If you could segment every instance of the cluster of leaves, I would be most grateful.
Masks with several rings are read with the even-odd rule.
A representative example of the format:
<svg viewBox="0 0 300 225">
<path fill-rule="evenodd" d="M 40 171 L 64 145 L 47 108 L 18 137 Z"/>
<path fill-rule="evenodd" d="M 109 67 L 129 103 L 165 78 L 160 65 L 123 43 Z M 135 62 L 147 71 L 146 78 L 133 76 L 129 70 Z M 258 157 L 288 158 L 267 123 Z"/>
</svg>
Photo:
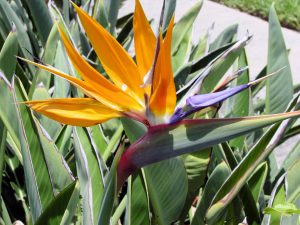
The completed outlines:
<svg viewBox="0 0 300 225">
<path fill-rule="evenodd" d="M 81 92 L 73 88 L 68 82 L 15 59 L 16 55 L 50 64 L 74 76 L 78 76 L 68 58 L 59 37 L 54 21 L 58 19 L 64 21 L 64 27 L 88 62 L 100 71 L 103 69 L 83 31 L 71 5 L 68 0 L 56 5 L 52 2 L 16 0 L 12 1 L 0 1 L 0 43 L 2 47 L 0 53 L 0 175 L 1 192 L 0 207 L 0 224 L 9 224 L 18 219 L 27 224 L 102 224 L 150 224 L 237 224 L 243 222 L 250 224 L 296 224 L 298 220 L 300 192 L 297 175 L 300 165 L 300 143 L 296 143 L 283 163 L 279 165 L 276 161 L 273 151 L 289 138 L 299 134 L 299 125 L 295 118 L 300 113 L 280 114 L 242 119 L 232 119 L 238 117 L 288 112 L 298 108 L 297 87 L 293 87 L 287 52 L 275 10 L 271 7 L 269 17 L 269 46 L 268 63 L 256 77 L 260 78 L 277 71 L 277 75 L 240 93 L 221 104 L 196 113 L 190 118 L 217 118 L 222 116 L 230 119 L 203 121 L 195 125 L 187 123 L 166 127 L 155 132 L 147 132 L 145 127 L 139 123 L 128 119 L 115 119 L 100 125 L 85 128 L 62 125 L 43 116 L 34 113 L 19 101 L 56 97 L 83 96 Z M 213 91 L 232 78 L 231 86 L 248 83 L 249 77 L 245 47 L 250 37 L 236 40 L 238 25 L 230 25 L 211 43 L 209 31 L 196 44 L 192 43 L 193 23 L 201 8 L 202 2 L 198 1 L 174 26 L 172 45 L 172 63 L 178 96 L 183 96 L 196 83 L 201 83 L 200 93 L 207 93 Z M 77 2 L 100 23 L 110 31 L 125 48 L 130 48 L 132 40 L 132 14 L 118 18 L 118 12 L 121 2 L 105 0 L 83 1 Z M 119 159 L 125 150 L 133 147 L 144 154 L 137 154 L 135 159 L 142 166 L 147 165 L 129 177 L 119 193 L 116 189 L 116 173 Z M 164 21 L 169 21 L 175 9 L 175 1 L 169 0 L 166 4 Z M 135 142 L 144 134 L 143 141 Z M 265 89 L 267 95 L 258 94 Z M 273 124 L 267 129 L 262 128 Z"/>
</svg>

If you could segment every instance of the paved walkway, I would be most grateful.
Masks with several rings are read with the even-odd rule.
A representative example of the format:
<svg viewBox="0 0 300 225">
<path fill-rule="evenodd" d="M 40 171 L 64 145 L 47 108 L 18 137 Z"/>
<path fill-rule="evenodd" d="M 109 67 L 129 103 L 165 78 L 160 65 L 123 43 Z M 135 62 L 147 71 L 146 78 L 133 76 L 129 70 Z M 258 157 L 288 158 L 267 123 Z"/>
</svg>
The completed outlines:
<svg viewBox="0 0 300 225">
<path fill-rule="evenodd" d="M 247 49 L 249 65 L 251 77 L 255 77 L 260 70 L 266 65 L 267 59 L 268 28 L 268 23 L 261 19 L 210 1 L 205 0 L 202 8 L 194 26 L 194 39 L 197 40 L 199 36 L 203 35 L 213 22 L 215 24 L 212 36 L 215 37 L 224 29 L 228 26 L 238 22 L 239 26 L 239 35 L 245 34 L 247 30 L 253 35 L 252 41 L 248 44 Z M 300 83 L 300 33 L 284 28 L 283 29 L 284 35 L 287 47 L 291 49 L 290 54 L 290 62 L 294 80 L 295 83 Z M 146 12 L 147 18 L 159 18 L 162 1 L 144 0 L 140 0 Z M 181 17 L 197 0 L 177 0 L 177 3 L 175 20 Z M 134 0 L 126 0 L 119 14 L 123 15 L 127 12 L 133 11 L 134 5 Z"/>
</svg>

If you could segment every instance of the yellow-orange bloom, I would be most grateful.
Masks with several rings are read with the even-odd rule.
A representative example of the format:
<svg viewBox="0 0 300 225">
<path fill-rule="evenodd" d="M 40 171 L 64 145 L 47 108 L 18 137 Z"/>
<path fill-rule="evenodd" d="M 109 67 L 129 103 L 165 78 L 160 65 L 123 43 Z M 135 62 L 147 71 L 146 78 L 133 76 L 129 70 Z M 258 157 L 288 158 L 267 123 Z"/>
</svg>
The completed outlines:
<svg viewBox="0 0 300 225">
<path fill-rule="evenodd" d="M 85 31 L 102 65 L 110 80 L 107 79 L 87 62 L 78 52 L 62 29 L 58 26 L 61 38 L 67 53 L 72 63 L 82 79 L 75 78 L 49 65 L 41 64 L 24 59 L 22 59 L 67 80 L 82 91 L 88 97 L 84 98 L 74 98 L 54 99 L 34 101 L 29 101 L 25 103 L 34 110 L 62 123 L 71 125 L 82 126 L 91 126 L 105 121 L 109 119 L 124 116 L 133 118 L 142 122 L 149 126 L 159 123 L 167 122 L 174 113 L 176 102 L 176 94 L 172 71 L 171 58 L 171 50 L 172 32 L 174 20 L 172 19 L 168 28 L 165 39 L 160 36 L 156 38 L 138 0 L 136 0 L 136 4 L 133 23 L 136 58 L 136 63 L 121 45 L 117 41 L 113 36 L 78 6 L 74 5 Z M 153 64 L 155 65 L 151 84 L 146 85 L 142 82 L 151 69 Z M 154 64 L 157 41 L 159 44 L 159 50 L 155 64 Z"/>
</svg>

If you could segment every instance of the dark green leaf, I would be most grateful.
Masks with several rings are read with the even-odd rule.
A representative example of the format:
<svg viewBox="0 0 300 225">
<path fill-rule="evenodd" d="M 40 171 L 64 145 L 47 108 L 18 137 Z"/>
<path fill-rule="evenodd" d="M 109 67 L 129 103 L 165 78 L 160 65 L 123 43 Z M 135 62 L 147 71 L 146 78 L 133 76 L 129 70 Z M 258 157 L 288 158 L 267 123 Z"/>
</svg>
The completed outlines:
<svg viewBox="0 0 300 225">
<path fill-rule="evenodd" d="M 53 25 L 52 19 L 51 17 L 45 1 L 35 0 L 31 0 L 29 1 L 24 1 L 27 5 L 29 9 L 30 12 L 28 13 L 31 17 L 34 25 L 35 26 L 43 44 L 44 45 L 45 45 L 48 38 L 48 36 Z"/>
<path fill-rule="evenodd" d="M 36 222 L 35 225 L 60 225 L 63 216 L 67 208 L 69 202 L 71 198 L 73 192 L 76 191 L 75 188 L 76 183 L 75 181 L 72 183 L 63 190 L 54 198 L 43 212 Z"/>
</svg>

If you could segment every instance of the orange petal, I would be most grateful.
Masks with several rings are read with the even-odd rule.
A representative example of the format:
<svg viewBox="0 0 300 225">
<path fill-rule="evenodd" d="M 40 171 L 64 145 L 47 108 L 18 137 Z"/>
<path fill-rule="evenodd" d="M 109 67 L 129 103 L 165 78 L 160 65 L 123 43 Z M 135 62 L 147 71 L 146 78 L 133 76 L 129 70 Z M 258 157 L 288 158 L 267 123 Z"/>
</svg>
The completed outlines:
<svg viewBox="0 0 300 225">
<path fill-rule="evenodd" d="M 156 116 L 162 116 L 166 115 L 168 116 L 173 115 L 176 104 L 176 92 L 173 75 L 171 61 L 171 50 L 172 32 L 174 20 L 172 17 L 164 42 L 162 41 L 162 37 L 160 34 L 160 42 L 161 46 L 158 58 L 157 65 L 155 69 L 153 80 L 152 94 L 150 98 L 150 104 L 149 104 L 151 112 Z"/>
<path fill-rule="evenodd" d="M 133 98 L 127 94 L 122 90 L 113 84 L 109 81 L 101 74 L 82 58 L 63 31 L 58 27 L 61 37 L 68 55 L 74 66 L 79 73 L 82 78 L 88 83 L 97 91 L 99 95 L 103 97 L 102 102 L 107 105 L 111 107 L 111 105 L 117 106 L 121 106 L 123 108 L 128 108 L 138 110 L 142 110 L 143 106 L 140 104 Z"/>
<path fill-rule="evenodd" d="M 118 112 L 104 105 L 93 99 L 87 98 L 66 98 L 64 99 L 55 99 L 43 100 L 31 101 L 25 102 L 29 107 L 38 112 L 48 117 L 61 123 L 76 126 L 84 126 L 82 127 L 92 126 L 106 121 L 112 118 L 120 117 L 122 115 Z"/>
<path fill-rule="evenodd" d="M 73 4 L 77 12 L 81 22 L 94 48 L 105 70 L 110 77 L 116 85 L 120 88 L 129 92 L 132 96 L 137 97 L 140 101 L 144 101 L 144 91 L 141 87 L 142 83 L 142 80 L 140 76 L 139 71 L 134 61 L 121 45 L 116 41 L 114 37 L 92 18 L 85 12 L 79 7 Z"/>
<path fill-rule="evenodd" d="M 140 0 L 136 0 L 135 3 L 135 9 L 133 21 L 134 37 L 134 42 L 136 55 L 136 59 L 137 63 L 141 76 L 142 80 L 147 72 L 148 72 L 152 65 L 155 52 L 156 44 L 156 38 L 146 17 L 139 1 Z"/>
<path fill-rule="evenodd" d="M 125 100 L 131 99 L 129 98 L 124 100 L 124 105 L 128 104 L 125 109 L 121 107 L 121 106 L 114 103 L 111 103 L 111 100 L 104 98 L 103 95 L 102 95 L 98 93 L 102 91 L 101 90 L 97 90 L 92 86 L 88 83 L 77 78 L 71 76 L 49 65 L 39 64 L 23 58 L 19 57 L 22 60 L 34 65 L 49 72 L 65 79 L 85 93 L 88 96 L 95 99 L 112 108 L 113 109 L 120 111 L 126 111 L 132 109 L 131 106 L 137 106 L 135 105 L 129 105 L 133 102 L 132 98 L 129 102 L 125 102 Z M 119 96 L 115 93 L 112 97 L 118 98 Z M 139 111 L 141 110 L 140 108 Z"/>
</svg>

